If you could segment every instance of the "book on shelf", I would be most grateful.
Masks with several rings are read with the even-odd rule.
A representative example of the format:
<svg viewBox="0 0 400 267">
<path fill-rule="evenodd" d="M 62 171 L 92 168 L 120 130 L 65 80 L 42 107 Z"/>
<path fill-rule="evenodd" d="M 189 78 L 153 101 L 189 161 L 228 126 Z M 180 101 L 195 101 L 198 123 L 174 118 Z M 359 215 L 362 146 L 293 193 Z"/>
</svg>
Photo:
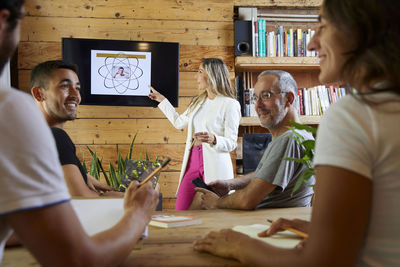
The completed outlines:
<svg viewBox="0 0 400 267">
<path fill-rule="evenodd" d="M 291 57 L 295 56 L 300 57 L 313 56 L 317 56 L 316 51 L 307 51 L 307 47 L 315 31 L 310 29 L 302 29 L 297 26 L 305 27 L 309 27 L 318 21 L 316 14 L 304 14 L 300 12 L 297 14 L 293 13 L 287 14 L 282 13 L 280 14 L 270 10 L 266 11 L 262 9 L 246 7 L 239 7 L 239 19 L 244 20 L 251 21 L 252 57 Z M 289 23 L 293 23 L 292 28 Z"/>
<path fill-rule="evenodd" d="M 255 42 L 259 40 L 256 40 L 255 31 L 258 29 L 254 26 L 256 25 L 257 17 L 257 8 L 251 8 L 250 14 L 251 18 L 252 36 L 252 55 L 253 57 L 257 56 L 256 51 L 256 49 L 257 43 Z"/>
<path fill-rule="evenodd" d="M 301 29 L 297 29 L 297 56 L 304 56 L 303 53 L 304 50 L 306 50 L 302 41 L 303 36 L 302 35 L 302 31 Z"/>
<path fill-rule="evenodd" d="M 263 40 L 265 43 L 265 35 L 263 35 L 263 29 L 262 31 L 263 24 L 262 19 L 258 19 L 257 24 L 258 30 L 257 28 L 258 36 L 258 55 L 259 57 L 263 57 L 264 51 L 265 51 L 263 47 Z"/>
<path fill-rule="evenodd" d="M 303 90 L 298 90 L 298 108 L 299 114 L 305 114 L 304 111 L 304 103 L 303 94 Z"/>
<path fill-rule="evenodd" d="M 253 39 L 255 43 L 254 49 L 255 49 L 253 56 L 260 57 L 313 57 L 317 56 L 316 51 L 308 51 L 307 47 L 315 31 L 310 29 L 304 30 L 291 28 L 284 31 L 283 26 L 278 26 L 278 31 L 266 31 L 266 22 L 262 19 L 253 22 L 254 33 L 253 31 Z"/>
<path fill-rule="evenodd" d="M 173 228 L 187 226 L 193 225 L 197 225 L 202 223 L 202 220 L 200 219 L 189 216 L 169 215 L 153 215 L 151 220 L 149 223 L 150 226 L 153 226 L 163 228 Z"/>
<path fill-rule="evenodd" d="M 256 101 L 254 95 L 254 88 L 249 88 L 250 100 L 249 108 L 249 112 L 248 116 L 252 117 L 253 116 L 257 116 L 256 110 L 255 107 Z"/>
<path fill-rule="evenodd" d="M 249 89 L 245 89 L 244 92 L 244 108 L 245 106 L 244 112 L 244 116 L 250 116 L 250 91 Z"/>
<path fill-rule="evenodd" d="M 256 56 L 259 57 L 260 55 L 259 49 L 260 51 L 259 45 L 259 41 L 258 26 L 258 22 L 256 19 L 254 22 L 254 38 L 255 46 Z"/>
<path fill-rule="evenodd" d="M 320 116 L 324 114 L 329 107 L 331 105 L 336 102 L 340 98 L 345 96 L 347 93 L 345 88 L 336 88 L 332 86 L 327 86 L 321 85 L 316 87 L 306 88 L 298 88 L 299 104 L 299 114 L 301 115 L 316 116 Z"/>
<path fill-rule="evenodd" d="M 236 76 L 235 79 L 236 97 L 236 98 L 239 103 L 241 107 L 241 113 L 242 117 L 245 116 L 244 98 L 244 82 L 242 77 L 240 76 Z"/>
</svg>

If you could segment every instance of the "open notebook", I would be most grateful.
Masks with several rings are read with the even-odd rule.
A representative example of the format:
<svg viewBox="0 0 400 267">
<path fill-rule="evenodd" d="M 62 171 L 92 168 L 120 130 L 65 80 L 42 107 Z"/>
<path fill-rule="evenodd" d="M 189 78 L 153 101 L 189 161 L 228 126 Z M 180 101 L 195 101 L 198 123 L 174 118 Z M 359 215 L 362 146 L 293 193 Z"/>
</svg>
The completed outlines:
<svg viewBox="0 0 400 267">
<path fill-rule="evenodd" d="M 234 226 L 232 229 L 235 231 L 243 233 L 249 236 L 263 241 L 269 244 L 277 247 L 286 248 L 294 248 L 303 238 L 291 232 L 287 231 L 280 232 L 270 237 L 258 237 L 257 234 L 269 228 L 269 225 L 257 224 L 252 225 L 242 225 Z"/>
<path fill-rule="evenodd" d="M 123 203 L 124 199 L 122 198 L 95 198 L 91 199 L 72 199 L 71 204 L 77 215 L 84 229 L 88 235 L 92 235 L 110 228 L 116 224 L 122 217 L 124 213 Z M 147 226 L 146 229 L 142 236 L 143 237 L 147 237 Z"/>
</svg>

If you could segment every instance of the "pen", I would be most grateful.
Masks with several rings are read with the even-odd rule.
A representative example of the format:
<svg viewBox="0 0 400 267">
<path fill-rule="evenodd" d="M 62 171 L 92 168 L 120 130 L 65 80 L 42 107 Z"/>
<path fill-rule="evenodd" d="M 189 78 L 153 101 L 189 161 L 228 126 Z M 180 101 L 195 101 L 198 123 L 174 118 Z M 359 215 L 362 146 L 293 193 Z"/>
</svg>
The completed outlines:
<svg viewBox="0 0 400 267">
<path fill-rule="evenodd" d="M 169 158 L 164 162 L 151 173 L 143 180 L 142 181 L 141 183 L 140 181 L 140 185 L 141 185 L 147 182 L 154 176 L 164 167 L 170 162 L 171 158 Z"/>
<path fill-rule="evenodd" d="M 308 238 L 308 234 L 303 232 L 290 227 L 286 227 L 282 226 L 279 228 L 281 228 L 288 231 L 292 232 L 304 238 Z M 272 220 L 268 219 L 267 220 L 268 222 L 272 224 L 273 222 Z"/>
</svg>

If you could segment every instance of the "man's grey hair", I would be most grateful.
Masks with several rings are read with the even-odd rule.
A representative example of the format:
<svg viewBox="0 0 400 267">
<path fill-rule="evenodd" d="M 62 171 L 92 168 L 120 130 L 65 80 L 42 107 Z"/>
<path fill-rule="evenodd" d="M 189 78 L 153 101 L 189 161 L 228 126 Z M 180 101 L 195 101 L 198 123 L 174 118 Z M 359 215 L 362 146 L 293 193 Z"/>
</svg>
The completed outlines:
<svg viewBox="0 0 400 267">
<path fill-rule="evenodd" d="M 269 75 L 273 75 L 277 77 L 278 79 L 278 83 L 277 85 L 279 89 L 282 93 L 292 92 L 294 95 L 294 100 L 293 104 L 294 108 L 298 109 L 298 95 L 297 93 L 298 89 L 296 81 L 294 79 L 291 74 L 285 71 L 279 70 L 267 70 L 262 72 L 258 75 L 258 79 L 259 79 L 264 76 Z"/>
</svg>

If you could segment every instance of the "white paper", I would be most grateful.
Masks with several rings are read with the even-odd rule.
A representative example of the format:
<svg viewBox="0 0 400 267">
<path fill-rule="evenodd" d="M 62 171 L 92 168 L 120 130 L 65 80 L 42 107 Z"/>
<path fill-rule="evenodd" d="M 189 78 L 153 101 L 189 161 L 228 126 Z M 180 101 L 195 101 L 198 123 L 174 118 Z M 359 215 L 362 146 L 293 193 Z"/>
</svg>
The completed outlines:
<svg viewBox="0 0 400 267">
<path fill-rule="evenodd" d="M 71 204 L 77 215 L 84 229 L 88 235 L 93 235 L 108 229 L 112 227 L 122 218 L 124 214 L 124 210 L 123 206 L 124 200 L 123 198 L 105 198 L 103 199 L 99 198 L 97 199 L 72 199 Z M 148 233 L 148 228 L 147 225 L 145 231 L 141 237 L 147 237 Z"/>
<path fill-rule="evenodd" d="M 261 240 L 269 244 L 277 247 L 286 248 L 294 248 L 302 239 L 301 237 L 291 232 L 287 231 L 280 232 L 270 237 L 258 237 L 257 234 L 268 229 L 269 229 L 269 225 L 254 224 L 252 225 L 239 225 L 232 228 L 235 231 L 240 232 L 249 236 L 253 238 Z"/>
<path fill-rule="evenodd" d="M 113 95 L 142 96 L 146 96 L 150 93 L 150 89 L 148 87 L 151 83 L 151 52 L 125 51 L 95 50 L 91 50 L 91 95 Z"/>
</svg>

